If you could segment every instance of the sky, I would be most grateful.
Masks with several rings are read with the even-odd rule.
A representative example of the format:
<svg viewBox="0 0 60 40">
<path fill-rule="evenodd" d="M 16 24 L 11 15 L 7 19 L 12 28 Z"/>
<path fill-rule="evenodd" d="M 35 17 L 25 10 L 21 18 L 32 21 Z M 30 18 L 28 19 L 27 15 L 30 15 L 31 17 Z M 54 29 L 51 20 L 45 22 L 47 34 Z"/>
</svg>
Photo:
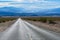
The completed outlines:
<svg viewBox="0 0 60 40">
<path fill-rule="evenodd" d="M 5 7 L 13 7 L 20 8 L 24 8 L 26 10 L 32 10 L 33 13 L 33 10 L 37 10 L 48 9 L 56 8 L 60 8 L 60 0 L 0 0 L 0 8 Z"/>
</svg>

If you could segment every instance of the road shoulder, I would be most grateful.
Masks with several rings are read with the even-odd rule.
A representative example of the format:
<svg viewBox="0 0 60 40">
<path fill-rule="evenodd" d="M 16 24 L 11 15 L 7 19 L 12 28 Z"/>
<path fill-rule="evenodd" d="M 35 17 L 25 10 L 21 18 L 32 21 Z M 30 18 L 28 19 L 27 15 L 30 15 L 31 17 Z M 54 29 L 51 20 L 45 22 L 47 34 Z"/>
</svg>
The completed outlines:
<svg viewBox="0 0 60 40">
<path fill-rule="evenodd" d="M 31 21 L 27 20 L 28 22 L 34 25 L 40 27 L 38 28 L 43 28 L 54 32 L 59 33 L 60 33 L 60 28 L 59 27 L 55 27 L 55 26 L 44 23 L 37 21 Z"/>
</svg>

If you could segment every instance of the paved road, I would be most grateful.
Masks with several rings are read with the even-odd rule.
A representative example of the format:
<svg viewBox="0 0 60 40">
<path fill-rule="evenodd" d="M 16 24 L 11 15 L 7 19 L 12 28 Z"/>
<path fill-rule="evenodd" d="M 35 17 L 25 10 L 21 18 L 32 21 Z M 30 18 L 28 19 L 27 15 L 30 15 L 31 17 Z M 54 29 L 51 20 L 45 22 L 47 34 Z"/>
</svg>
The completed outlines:
<svg viewBox="0 0 60 40">
<path fill-rule="evenodd" d="M 0 40 L 60 40 L 60 35 L 56 33 L 46 30 L 39 28 L 27 22 L 22 20 L 20 18 L 12 25 L 10 25 L 12 26 L 3 32 L 0 32 Z"/>
</svg>

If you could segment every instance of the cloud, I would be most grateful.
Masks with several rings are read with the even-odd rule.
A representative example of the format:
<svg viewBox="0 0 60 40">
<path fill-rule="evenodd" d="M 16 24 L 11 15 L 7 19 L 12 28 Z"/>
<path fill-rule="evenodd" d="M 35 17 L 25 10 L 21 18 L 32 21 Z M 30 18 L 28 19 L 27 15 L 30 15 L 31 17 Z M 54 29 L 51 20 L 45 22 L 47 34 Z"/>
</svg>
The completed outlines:
<svg viewBox="0 0 60 40">
<path fill-rule="evenodd" d="M 11 5 L 15 5 L 17 7 L 22 7 L 29 8 L 27 7 L 35 8 L 43 8 L 41 9 L 53 8 L 60 7 L 59 3 L 60 5 L 60 3 L 54 2 L 44 1 L 40 2 L 42 1 L 38 2 L 36 2 L 30 3 L 21 3 L 19 2 L 15 3 L 11 3 Z M 33 7 L 31 7 L 31 6 L 32 6 Z"/>
<path fill-rule="evenodd" d="M 53 2 L 46 0 L 11 0 L 9 1 L 0 1 L 0 7 L 11 6 L 19 8 L 23 8 L 27 10 L 31 10 L 34 9 L 32 10 L 39 9 L 47 9 L 56 8 L 60 7 L 60 2 Z"/>
<path fill-rule="evenodd" d="M 21 3 L 26 1 L 22 0 L 12 0 L 16 2 L 21 2 Z"/>
<path fill-rule="evenodd" d="M 47 1 L 60 1 L 60 0 L 44 0 Z"/>
<path fill-rule="evenodd" d="M 8 6 L 10 4 L 8 3 L 0 3 L 0 7 Z"/>
</svg>

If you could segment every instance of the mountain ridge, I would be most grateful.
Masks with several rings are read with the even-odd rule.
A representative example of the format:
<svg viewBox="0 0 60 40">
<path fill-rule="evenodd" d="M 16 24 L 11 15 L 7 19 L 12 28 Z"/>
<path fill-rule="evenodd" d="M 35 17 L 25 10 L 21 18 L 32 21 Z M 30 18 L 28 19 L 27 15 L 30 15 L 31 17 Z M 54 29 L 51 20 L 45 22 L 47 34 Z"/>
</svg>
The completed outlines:
<svg viewBox="0 0 60 40">
<path fill-rule="evenodd" d="M 21 8 L 9 7 L 2 7 L 4 8 L 0 8 L 0 16 L 60 16 L 60 8 L 56 8 L 52 9 L 44 10 L 43 11 L 39 10 L 40 11 L 33 13 L 29 13 L 31 12 L 27 13 L 27 11 L 25 9 Z"/>
</svg>

